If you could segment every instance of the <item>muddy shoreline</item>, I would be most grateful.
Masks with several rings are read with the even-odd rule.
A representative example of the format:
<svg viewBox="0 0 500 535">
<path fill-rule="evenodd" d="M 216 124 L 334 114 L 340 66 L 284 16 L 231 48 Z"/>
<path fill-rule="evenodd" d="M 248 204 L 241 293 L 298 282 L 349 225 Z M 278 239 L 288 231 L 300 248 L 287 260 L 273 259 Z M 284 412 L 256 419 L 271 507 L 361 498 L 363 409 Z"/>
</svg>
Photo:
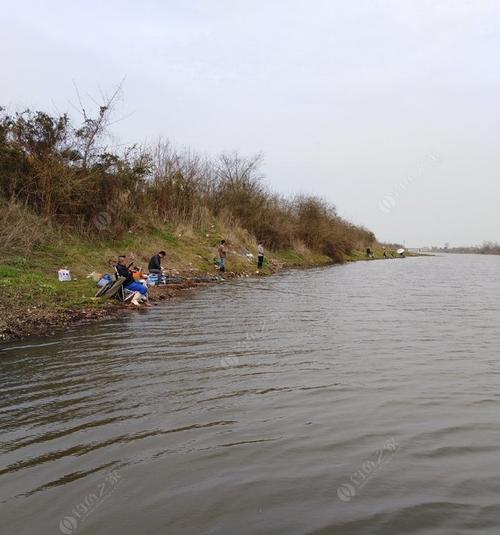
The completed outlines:
<svg viewBox="0 0 500 535">
<path fill-rule="evenodd" d="M 40 307 L 27 307 L 20 304 L 18 310 L 2 310 L 3 321 L 0 327 L 0 346 L 5 343 L 23 340 L 34 337 L 52 336 L 70 327 L 75 327 L 131 313 L 148 311 L 146 307 L 137 307 L 128 303 L 124 304 L 113 300 L 107 300 L 94 309 L 86 307 L 79 309 L 71 308 L 54 311 L 54 310 L 47 311 Z M 250 276 L 247 274 L 228 274 L 225 280 L 200 282 L 187 279 L 182 282 L 150 287 L 149 292 L 151 305 L 156 306 L 164 302 L 185 296 L 201 287 L 211 284 L 222 284 L 228 280 L 233 280 Z"/>
<path fill-rule="evenodd" d="M 42 307 L 30 307 L 21 302 L 18 306 L 5 308 L 0 306 L 0 347 L 4 344 L 36 337 L 52 336 L 70 327 L 75 327 L 135 312 L 145 312 L 147 308 L 122 303 L 112 300 L 101 302 L 96 299 L 96 306 L 90 307 L 74 308 L 70 307 L 57 310 L 47 310 Z M 282 264 L 273 266 L 273 272 L 257 272 L 225 273 L 225 279 L 220 281 L 210 280 L 201 282 L 190 279 L 191 273 L 178 273 L 187 278 L 182 282 L 150 287 L 150 301 L 155 307 L 161 303 L 185 296 L 201 287 L 211 284 L 223 284 L 229 281 L 240 280 L 245 278 L 266 277 L 287 270 L 298 270 L 332 266 L 336 263 L 329 263 L 313 266 L 289 266 Z M 367 259 L 360 258 L 354 260 L 349 258 L 348 262 L 358 261 Z M 206 277 L 213 277 L 213 274 L 206 273 Z"/>
</svg>

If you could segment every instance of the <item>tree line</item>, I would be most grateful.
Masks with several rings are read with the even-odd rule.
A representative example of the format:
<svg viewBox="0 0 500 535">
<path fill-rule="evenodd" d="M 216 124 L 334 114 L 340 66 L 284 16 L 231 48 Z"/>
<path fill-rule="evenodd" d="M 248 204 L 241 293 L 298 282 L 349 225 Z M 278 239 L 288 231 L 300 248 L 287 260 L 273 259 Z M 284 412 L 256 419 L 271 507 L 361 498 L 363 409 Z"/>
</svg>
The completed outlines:
<svg viewBox="0 0 500 535">
<path fill-rule="evenodd" d="M 132 228 L 144 229 L 182 223 L 201 229 L 218 220 L 228 221 L 243 228 L 257 240 L 263 239 L 271 249 L 289 248 L 301 243 L 336 260 L 376 241 L 373 233 L 338 216 L 335 206 L 316 196 L 304 195 L 288 198 L 271 191 L 264 181 L 261 171 L 262 156 L 243 157 L 236 152 L 222 154 L 215 158 L 207 158 L 189 149 L 178 149 L 167 141 L 160 141 L 153 146 L 133 146 L 121 149 L 110 147 L 108 135 L 112 105 L 112 98 L 91 116 L 83 109 L 82 119 L 75 124 L 68 114 L 52 115 L 45 112 L 28 110 L 12 113 L 0 107 L 0 224 L 16 224 L 13 218 L 41 217 L 45 223 L 93 239 L 113 239 Z"/>
</svg>

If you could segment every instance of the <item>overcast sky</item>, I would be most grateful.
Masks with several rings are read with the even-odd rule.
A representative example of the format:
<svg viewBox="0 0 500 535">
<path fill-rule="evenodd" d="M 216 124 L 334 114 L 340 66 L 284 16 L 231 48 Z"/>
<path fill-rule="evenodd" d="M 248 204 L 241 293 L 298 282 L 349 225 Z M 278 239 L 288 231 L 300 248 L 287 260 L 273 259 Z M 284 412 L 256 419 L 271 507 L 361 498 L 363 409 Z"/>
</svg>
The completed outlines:
<svg viewBox="0 0 500 535">
<path fill-rule="evenodd" d="M 76 84 L 83 95 L 99 96 L 99 90 L 110 93 L 124 76 L 124 97 L 117 114 L 125 119 L 114 126 L 115 137 L 124 143 L 152 141 L 161 136 L 209 155 L 235 149 L 244 154 L 264 153 L 266 179 L 273 189 L 287 194 L 319 193 L 337 206 L 340 215 L 371 228 L 380 240 L 404 242 L 409 246 L 480 243 L 484 240 L 500 241 L 500 105 L 500 2 L 481 0 L 420 1 L 342 0 L 230 0 L 52 1 L 0 0 L 0 20 L 3 44 L 1 64 L 0 103 L 13 111 L 27 106 L 52 112 L 71 110 Z"/>
</svg>

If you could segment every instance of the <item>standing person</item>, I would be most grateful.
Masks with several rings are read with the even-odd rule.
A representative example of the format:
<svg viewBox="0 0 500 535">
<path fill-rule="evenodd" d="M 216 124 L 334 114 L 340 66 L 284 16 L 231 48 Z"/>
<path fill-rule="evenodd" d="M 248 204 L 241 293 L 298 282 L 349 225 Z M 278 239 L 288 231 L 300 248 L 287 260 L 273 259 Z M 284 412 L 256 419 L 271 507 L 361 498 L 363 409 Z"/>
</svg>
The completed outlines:
<svg viewBox="0 0 500 535">
<path fill-rule="evenodd" d="M 165 258 L 166 254 L 165 250 L 160 252 L 152 257 L 151 258 L 148 265 L 148 269 L 149 273 L 151 273 L 161 275 L 162 273 L 161 261 Z"/>
<path fill-rule="evenodd" d="M 221 240 L 217 250 L 218 254 L 219 262 L 219 271 L 224 273 L 225 271 L 225 263 L 227 255 L 227 252 L 225 244 L 225 240 Z"/>
<path fill-rule="evenodd" d="M 261 240 L 258 244 L 257 250 L 258 256 L 258 261 L 257 265 L 258 269 L 262 269 L 263 265 L 264 257 L 264 248 L 263 243 Z"/>
</svg>

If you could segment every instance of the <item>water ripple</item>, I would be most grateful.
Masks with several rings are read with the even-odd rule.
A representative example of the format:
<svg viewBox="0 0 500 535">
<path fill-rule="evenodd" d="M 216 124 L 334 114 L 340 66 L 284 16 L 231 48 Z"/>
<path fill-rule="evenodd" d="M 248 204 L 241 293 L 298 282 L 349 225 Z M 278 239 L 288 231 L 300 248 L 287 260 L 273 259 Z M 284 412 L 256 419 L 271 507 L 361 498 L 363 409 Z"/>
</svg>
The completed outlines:
<svg viewBox="0 0 500 535">
<path fill-rule="evenodd" d="M 148 314 L 132 315 L 70 331 L 54 338 L 6 345 L 0 349 L 0 452 L 0 512 L 6 533 L 55 534 L 61 521 L 101 483 L 110 470 L 118 470 L 123 482 L 117 491 L 82 523 L 82 533 L 290 533 L 370 533 L 497 534 L 500 529 L 498 446 L 500 310 L 499 258 L 451 256 L 361 263 L 324 269 L 283 273 L 272 278 L 239 281 L 208 287 L 177 302 L 153 308 Z"/>
</svg>

